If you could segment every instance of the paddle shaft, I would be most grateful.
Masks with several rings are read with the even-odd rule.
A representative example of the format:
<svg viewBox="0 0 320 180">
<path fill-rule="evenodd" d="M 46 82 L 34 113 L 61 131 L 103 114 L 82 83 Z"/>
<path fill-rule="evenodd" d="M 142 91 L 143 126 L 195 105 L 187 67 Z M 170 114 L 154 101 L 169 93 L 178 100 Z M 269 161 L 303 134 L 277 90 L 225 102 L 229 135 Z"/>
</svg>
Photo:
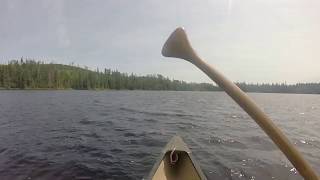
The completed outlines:
<svg viewBox="0 0 320 180">
<path fill-rule="evenodd" d="M 246 111 L 256 122 L 282 151 L 298 171 L 305 179 L 312 180 L 318 180 L 318 177 L 316 173 L 302 156 L 301 154 L 293 145 L 282 132 L 264 112 L 256 105 L 252 99 L 237 86 L 232 82 L 225 77 L 219 72 L 208 64 L 202 60 L 197 56 L 193 56 L 192 63 L 195 65 L 205 73 L 215 82 L 235 101 L 240 105 L 242 109 Z"/>
</svg>

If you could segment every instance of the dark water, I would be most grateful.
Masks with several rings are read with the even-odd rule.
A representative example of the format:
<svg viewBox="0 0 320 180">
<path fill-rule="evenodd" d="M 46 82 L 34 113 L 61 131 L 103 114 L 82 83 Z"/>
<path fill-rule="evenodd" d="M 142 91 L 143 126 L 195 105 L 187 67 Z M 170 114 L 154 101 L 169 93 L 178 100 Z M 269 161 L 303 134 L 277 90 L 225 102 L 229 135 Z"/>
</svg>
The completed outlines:
<svg viewBox="0 0 320 180">
<path fill-rule="evenodd" d="M 0 91 L 0 176 L 2 180 L 11 179 L 141 179 L 148 173 L 163 147 L 172 136 L 176 134 L 182 136 L 193 152 L 209 179 L 302 179 L 285 157 L 266 136 L 260 129 L 231 99 L 221 92 L 166 92 L 132 91 Z M 256 94 L 250 94 L 276 122 L 299 148 L 320 174 L 320 95 Z"/>
</svg>

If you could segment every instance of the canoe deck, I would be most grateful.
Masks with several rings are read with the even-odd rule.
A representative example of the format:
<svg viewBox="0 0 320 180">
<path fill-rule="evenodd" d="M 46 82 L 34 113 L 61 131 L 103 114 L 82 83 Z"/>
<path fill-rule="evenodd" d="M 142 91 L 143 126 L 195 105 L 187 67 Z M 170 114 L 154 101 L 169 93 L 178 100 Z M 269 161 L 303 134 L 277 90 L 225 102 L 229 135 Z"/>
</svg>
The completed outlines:
<svg viewBox="0 0 320 180">
<path fill-rule="evenodd" d="M 184 142 L 179 136 L 174 136 L 166 146 L 163 150 L 160 157 L 157 162 L 154 166 L 147 179 L 150 180 L 206 180 L 205 176 L 201 170 L 199 165 L 196 162 L 192 155 L 191 151 Z"/>
</svg>

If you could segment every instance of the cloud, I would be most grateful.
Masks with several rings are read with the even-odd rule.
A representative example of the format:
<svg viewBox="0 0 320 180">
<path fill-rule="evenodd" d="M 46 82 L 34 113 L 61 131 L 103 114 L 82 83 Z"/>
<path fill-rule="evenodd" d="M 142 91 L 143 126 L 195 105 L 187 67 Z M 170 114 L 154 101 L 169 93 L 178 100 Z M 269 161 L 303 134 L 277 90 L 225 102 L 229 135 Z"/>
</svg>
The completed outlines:
<svg viewBox="0 0 320 180">
<path fill-rule="evenodd" d="M 255 1 L 247 0 L 242 1 L 230 0 L 209 0 L 200 2 L 196 0 L 162 1 L 151 0 L 131 1 L 96 1 L 72 0 L 67 1 L 59 0 L 31 0 L 27 2 L 19 0 L 2 0 L 0 4 L 0 55 L 6 59 L 0 59 L 2 61 L 23 56 L 32 57 L 56 57 L 59 62 L 68 64 L 72 61 L 92 67 L 109 68 L 115 68 L 127 72 L 133 72 L 141 74 L 160 73 L 178 79 L 190 81 L 208 81 L 202 73 L 198 72 L 194 67 L 182 61 L 168 60 L 160 56 L 161 45 L 176 26 L 185 26 L 193 46 L 202 57 L 225 73 L 232 79 L 241 81 L 260 82 L 282 81 L 293 82 L 299 79 L 313 80 L 308 77 L 318 77 L 320 51 L 318 51 L 320 39 L 320 13 L 318 0 L 312 3 L 295 0 L 259 0 Z M 286 75 L 281 74 L 286 68 L 290 68 Z M 302 63 L 304 68 L 299 68 Z"/>
<path fill-rule="evenodd" d="M 69 47 L 71 43 L 70 38 L 69 38 L 67 29 L 65 25 L 63 24 L 59 24 L 57 28 L 57 33 L 59 46 L 63 48 L 65 48 Z"/>
<path fill-rule="evenodd" d="M 229 17 L 231 14 L 232 8 L 233 0 L 228 0 L 228 6 L 227 13 Z"/>
<path fill-rule="evenodd" d="M 50 27 L 55 29 L 55 33 L 58 45 L 61 48 L 68 48 L 71 44 L 67 23 L 67 18 L 65 14 L 66 8 L 66 6 L 65 1 L 61 0 L 56 0 L 54 1 L 48 0 L 42 2 L 42 6 L 47 10 L 48 22 L 50 26 Z"/>
</svg>

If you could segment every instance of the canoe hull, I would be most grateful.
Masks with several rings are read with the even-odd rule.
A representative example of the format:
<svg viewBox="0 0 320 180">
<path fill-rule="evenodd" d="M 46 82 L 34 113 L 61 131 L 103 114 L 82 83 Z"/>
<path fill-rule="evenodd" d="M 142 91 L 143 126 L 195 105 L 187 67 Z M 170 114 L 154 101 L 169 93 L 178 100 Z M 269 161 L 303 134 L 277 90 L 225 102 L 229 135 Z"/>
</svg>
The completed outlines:
<svg viewBox="0 0 320 180">
<path fill-rule="evenodd" d="M 154 166 L 149 175 L 147 179 L 152 180 L 205 180 L 207 179 L 203 173 L 195 159 L 194 159 L 190 150 L 187 146 L 179 136 L 174 136 L 166 146 L 163 150 L 160 157 L 157 162 Z"/>
</svg>

